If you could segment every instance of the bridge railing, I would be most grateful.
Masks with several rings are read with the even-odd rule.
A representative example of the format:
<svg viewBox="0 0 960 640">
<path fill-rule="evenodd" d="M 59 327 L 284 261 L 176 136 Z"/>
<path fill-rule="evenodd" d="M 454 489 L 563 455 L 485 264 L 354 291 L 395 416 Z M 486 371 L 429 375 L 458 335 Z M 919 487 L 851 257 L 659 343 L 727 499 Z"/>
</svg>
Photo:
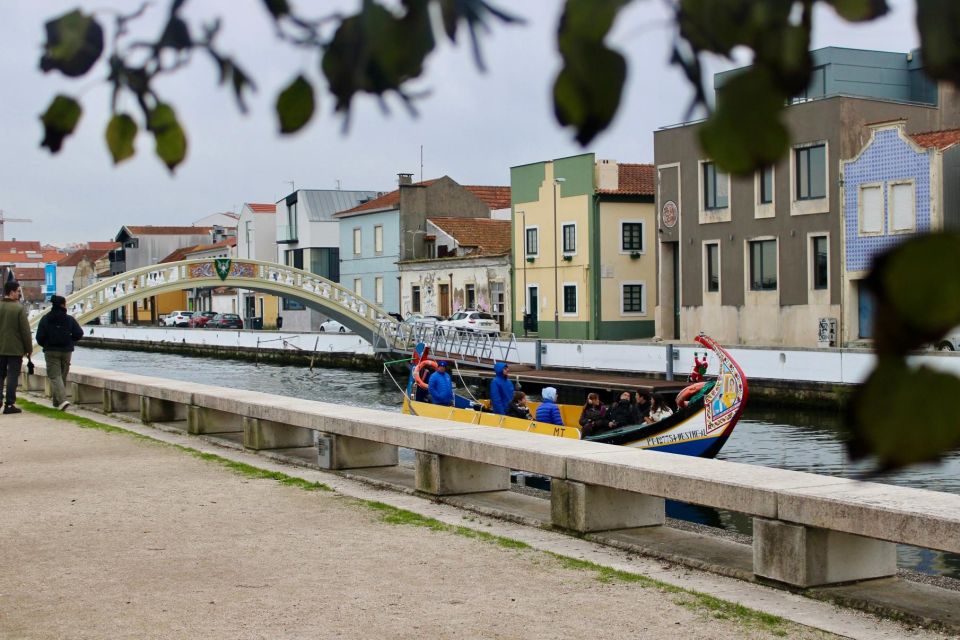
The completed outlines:
<svg viewBox="0 0 960 640">
<path fill-rule="evenodd" d="M 466 362 L 487 365 L 497 361 L 519 362 L 518 344 L 514 334 L 482 334 L 440 325 L 434 322 L 401 323 L 396 324 L 382 323 L 378 328 L 377 335 L 382 336 L 381 345 L 391 345 L 393 351 L 412 352 L 416 345 L 421 343 L 428 347 L 434 355 Z"/>
</svg>

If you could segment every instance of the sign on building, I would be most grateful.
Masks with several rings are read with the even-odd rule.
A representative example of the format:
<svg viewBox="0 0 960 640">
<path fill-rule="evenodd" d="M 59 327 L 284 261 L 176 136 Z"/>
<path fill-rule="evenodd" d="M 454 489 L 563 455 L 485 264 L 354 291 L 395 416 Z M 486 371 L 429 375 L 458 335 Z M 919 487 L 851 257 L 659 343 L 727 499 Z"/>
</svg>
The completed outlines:
<svg viewBox="0 0 960 640">
<path fill-rule="evenodd" d="M 44 266 L 45 284 L 44 289 L 44 295 L 46 300 L 50 300 L 51 297 L 56 294 L 56 283 L 57 265 L 54 263 L 46 263 Z"/>
</svg>

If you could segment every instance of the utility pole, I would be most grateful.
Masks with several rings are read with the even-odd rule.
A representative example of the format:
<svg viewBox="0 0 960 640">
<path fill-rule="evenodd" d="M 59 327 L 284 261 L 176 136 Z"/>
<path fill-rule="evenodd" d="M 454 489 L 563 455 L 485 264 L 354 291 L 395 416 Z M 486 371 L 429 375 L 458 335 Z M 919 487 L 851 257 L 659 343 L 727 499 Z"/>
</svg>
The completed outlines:
<svg viewBox="0 0 960 640">
<path fill-rule="evenodd" d="M 554 254 L 555 306 L 554 320 L 555 324 L 555 338 L 559 338 L 559 308 L 558 293 L 559 289 L 558 280 L 558 255 L 560 251 L 560 246 L 558 242 L 557 221 L 557 210 L 558 188 L 565 180 L 565 178 L 557 178 L 555 177 L 553 181 L 553 219 L 554 233 Z"/>
</svg>

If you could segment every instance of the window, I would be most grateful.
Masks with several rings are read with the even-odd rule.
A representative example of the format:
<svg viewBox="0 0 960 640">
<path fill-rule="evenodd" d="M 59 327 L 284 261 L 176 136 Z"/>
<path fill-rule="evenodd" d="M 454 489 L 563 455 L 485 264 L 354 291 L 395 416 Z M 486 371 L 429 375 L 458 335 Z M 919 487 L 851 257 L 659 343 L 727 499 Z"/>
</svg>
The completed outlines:
<svg viewBox="0 0 960 640">
<path fill-rule="evenodd" d="M 525 242 L 525 254 L 528 256 L 534 256 L 538 255 L 538 229 L 535 227 L 530 227 L 525 230 L 526 235 Z"/>
<path fill-rule="evenodd" d="M 425 242 L 427 257 L 429 259 L 435 259 L 437 256 L 435 239 L 430 239 Z"/>
<path fill-rule="evenodd" d="M 361 244 L 362 236 L 360 227 L 353 229 L 353 255 L 361 255 Z"/>
<path fill-rule="evenodd" d="M 338 283 L 340 279 L 340 267 L 339 248 L 333 247 L 331 248 L 314 248 L 310 249 L 310 272 Z"/>
<path fill-rule="evenodd" d="M 808 200 L 826 197 L 826 148 L 824 144 L 795 149 L 796 183 L 796 200 Z"/>
<path fill-rule="evenodd" d="M 764 240 L 749 242 L 750 252 L 750 290 L 757 291 L 777 290 L 777 249 L 775 240 Z"/>
<path fill-rule="evenodd" d="M 411 285 L 411 313 L 417 313 L 421 312 L 421 289 L 419 285 Z"/>
<path fill-rule="evenodd" d="M 563 313 L 565 314 L 576 315 L 578 311 L 577 308 L 577 284 L 563 284 Z"/>
<path fill-rule="evenodd" d="M 645 285 L 641 283 L 626 283 L 622 285 L 622 313 L 636 313 L 641 314 L 645 313 Z"/>
<path fill-rule="evenodd" d="M 289 250 L 285 251 L 285 262 L 287 266 L 291 266 L 298 269 L 303 269 L 304 261 L 304 249 L 297 249 L 295 250 Z"/>
<path fill-rule="evenodd" d="M 706 292 L 718 292 L 720 288 L 719 257 L 719 243 L 711 243 L 705 245 L 706 281 Z"/>
<path fill-rule="evenodd" d="M 626 252 L 644 252 L 643 233 L 643 222 L 621 222 L 621 251 Z"/>
<path fill-rule="evenodd" d="M 825 236 L 815 236 L 811 238 L 812 274 L 812 286 L 814 290 L 824 290 L 828 288 L 828 238 Z"/>
<path fill-rule="evenodd" d="M 379 254 L 383 252 L 383 225 L 378 225 L 374 227 L 374 247 L 375 253 Z"/>
<path fill-rule="evenodd" d="M 773 188 L 774 170 L 773 166 L 768 166 L 760 169 L 759 182 L 759 204 L 769 204 L 773 202 Z"/>
<path fill-rule="evenodd" d="M 861 187 L 860 192 L 860 209 L 859 213 L 860 221 L 860 234 L 882 234 L 884 230 L 884 210 L 882 189 L 880 185 L 866 185 Z"/>
<path fill-rule="evenodd" d="M 912 182 L 892 183 L 889 188 L 890 232 L 896 232 L 911 231 L 915 229 L 914 186 Z"/>
<path fill-rule="evenodd" d="M 374 300 L 376 304 L 382 304 L 383 302 L 384 289 L 383 288 L 383 277 L 375 277 L 374 286 L 375 284 L 375 300 Z"/>
<path fill-rule="evenodd" d="M 726 174 L 718 170 L 713 162 L 704 162 L 703 165 L 704 210 L 719 209 L 728 207 L 729 201 L 729 180 Z"/>
<path fill-rule="evenodd" d="M 476 288 L 475 284 L 465 284 L 465 308 L 472 309 L 476 307 Z"/>
<path fill-rule="evenodd" d="M 565 254 L 572 254 L 576 253 L 576 225 L 573 223 L 562 224 L 563 252 Z"/>
<path fill-rule="evenodd" d="M 287 205 L 287 219 L 289 238 L 294 239 L 298 238 L 297 231 L 297 202 L 295 201 Z"/>
<path fill-rule="evenodd" d="M 248 253 L 249 258 L 249 248 L 253 241 L 253 221 L 249 220 L 245 222 L 245 244 L 247 245 Z"/>
<path fill-rule="evenodd" d="M 353 287 L 354 293 L 359 296 L 363 295 L 362 279 L 355 277 Z"/>
</svg>

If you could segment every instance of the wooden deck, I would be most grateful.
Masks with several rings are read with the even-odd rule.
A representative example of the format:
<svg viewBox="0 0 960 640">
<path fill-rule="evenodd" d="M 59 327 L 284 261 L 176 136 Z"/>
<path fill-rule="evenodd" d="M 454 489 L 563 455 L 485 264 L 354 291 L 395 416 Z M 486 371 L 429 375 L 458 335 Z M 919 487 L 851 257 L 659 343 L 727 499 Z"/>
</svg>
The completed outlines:
<svg viewBox="0 0 960 640">
<path fill-rule="evenodd" d="M 573 387 L 599 391 L 644 390 L 650 392 L 676 393 L 688 385 L 685 374 L 681 379 L 672 381 L 635 375 L 610 372 L 580 370 L 546 369 L 537 370 L 527 365 L 510 364 L 509 369 L 510 380 L 518 380 L 522 383 L 530 383 L 535 385 Z M 460 366 L 460 372 L 464 377 L 493 378 L 492 370 Z"/>
</svg>

